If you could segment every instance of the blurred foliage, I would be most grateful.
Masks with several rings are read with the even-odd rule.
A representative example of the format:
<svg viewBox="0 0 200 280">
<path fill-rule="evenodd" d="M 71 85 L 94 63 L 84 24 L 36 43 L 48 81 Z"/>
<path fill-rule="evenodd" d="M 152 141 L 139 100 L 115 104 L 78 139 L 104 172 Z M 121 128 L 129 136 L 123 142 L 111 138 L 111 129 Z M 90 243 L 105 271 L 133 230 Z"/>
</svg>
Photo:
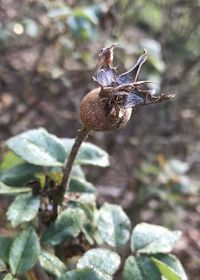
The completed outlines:
<svg viewBox="0 0 200 280">
<path fill-rule="evenodd" d="M 111 1 L 98 3 L 98 1 L 47 1 L 27 2 L 24 9 L 17 11 L 17 16 L 9 16 L 6 21 L 2 21 L 0 25 L 0 50 L 8 52 L 26 48 L 37 44 L 41 44 L 37 60 L 35 66 L 39 72 L 51 76 L 51 78 L 59 78 L 63 81 L 65 85 L 70 86 L 70 81 L 64 75 L 64 68 L 70 70 L 75 67 L 82 68 L 85 64 L 90 68 L 94 63 L 90 54 L 96 53 L 95 46 L 97 44 L 105 45 L 109 41 L 119 41 L 125 53 L 141 51 L 141 48 L 146 48 L 150 54 L 149 67 L 147 71 L 152 79 L 159 84 L 161 81 L 161 75 L 167 68 L 162 58 L 163 54 L 173 63 L 189 60 L 189 64 L 196 64 L 199 57 L 199 51 L 198 44 L 200 33 L 199 14 L 199 2 L 195 0 L 189 2 L 176 0 L 166 1 L 150 0 L 152 1 Z M 129 38 L 134 31 L 138 32 L 137 28 L 142 30 L 141 34 L 134 35 L 136 40 L 134 45 L 129 43 Z M 130 62 L 125 56 L 121 55 L 122 60 L 126 68 Z M 7 8 L 6 2 L 3 1 L 2 10 Z M 49 55 L 50 51 L 54 55 L 50 59 Z M 172 53 L 174 57 L 169 57 Z M 75 64 L 72 60 L 76 60 Z M 133 30 L 130 29 L 134 26 Z"/>
<path fill-rule="evenodd" d="M 142 164 L 136 175 L 138 187 L 136 207 L 141 211 L 145 209 L 144 217 L 147 213 L 147 220 L 154 212 L 158 214 L 159 212 L 159 221 L 164 223 L 169 226 L 175 226 L 177 222 L 181 222 L 182 215 L 184 211 L 184 206 L 187 207 L 194 205 L 198 202 L 197 194 L 199 193 L 200 189 L 200 185 L 198 182 L 191 179 L 188 174 L 188 171 L 190 167 L 188 163 L 175 159 L 170 159 L 168 160 L 163 157 L 163 155 L 159 155 L 156 164 L 144 163 Z M 174 211 L 176 211 L 176 215 L 174 215 Z"/>
<path fill-rule="evenodd" d="M 159 162 L 158 165 L 150 164 L 147 163 L 142 165 L 140 170 L 138 174 L 138 177 L 144 185 L 152 184 L 153 186 L 150 191 L 153 195 L 154 194 L 158 195 L 161 199 L 172 202 L 174 200 L 175 202 L 180 201 L 181 203 L 181 195 L 194 194 L 198 191 L 197 184 L 194 183 L 186 173 L 189 169 L 188 163 L 175 159 L 165 160 L 161 154 L 158 158 Z M 184 198 L 182 201 L 184 202 Z"/>
</svg>

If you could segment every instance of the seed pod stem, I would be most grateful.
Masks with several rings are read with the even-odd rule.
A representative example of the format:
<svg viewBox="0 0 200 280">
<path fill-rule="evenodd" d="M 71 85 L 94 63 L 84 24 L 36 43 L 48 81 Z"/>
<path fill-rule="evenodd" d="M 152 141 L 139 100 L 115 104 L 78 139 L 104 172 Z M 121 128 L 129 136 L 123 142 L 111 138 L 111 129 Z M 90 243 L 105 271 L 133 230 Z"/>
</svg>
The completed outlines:
<svg viewBox="0 0 200 280">
<path fill-rule="evenodd" d="M 73 165 L 76 157 L 80 148 L 81 145 L 88 134 L 89 134 L 90 131 L 91 130 L 85 127 L 82 127 L 78 132 L 77 137 L 76 135 L 75 141 L 70 152 L 68 159 L 65 166 L 64 165 L 63 172 L 63 176 L 61 186 L 63 187 L 64 191 L 66 191 L 68 190 L 69 182 L 69 178 L 71 171 Z"/>
</svg>

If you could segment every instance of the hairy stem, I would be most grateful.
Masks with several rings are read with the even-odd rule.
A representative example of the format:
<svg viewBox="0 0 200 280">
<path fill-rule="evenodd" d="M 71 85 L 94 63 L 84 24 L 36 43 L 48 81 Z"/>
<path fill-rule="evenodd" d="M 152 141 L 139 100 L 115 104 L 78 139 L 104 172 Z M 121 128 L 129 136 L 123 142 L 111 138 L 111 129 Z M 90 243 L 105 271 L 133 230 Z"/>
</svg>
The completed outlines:
<svg viewBox="0 0 200 280">
<path fill-rule="evenodd" d="M 85 138 L 88 134 L 90 131 L 91 130 L 83 126 L 83 128 L 79 130 L 77 135 L 75 139 L 75 141 L 73 145 L 70 153 L 69 156 L 68 160 L 64 168 L 63 169 L 63 176 L 62 180 L 61 185 L 64 189 L 66 191 L 68 188 L 69 182 L 69 178 L 71 171 L 73 165 L 76 157 L 80 148 L 81 145 Z"/>
</svg>

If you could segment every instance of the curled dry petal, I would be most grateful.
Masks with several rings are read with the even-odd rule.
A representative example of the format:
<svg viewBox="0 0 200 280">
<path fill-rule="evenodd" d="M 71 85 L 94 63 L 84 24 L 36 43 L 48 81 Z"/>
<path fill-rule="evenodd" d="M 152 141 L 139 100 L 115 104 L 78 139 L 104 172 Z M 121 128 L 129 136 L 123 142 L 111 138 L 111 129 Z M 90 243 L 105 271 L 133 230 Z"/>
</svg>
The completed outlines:
<svg viewBox="0 0 200 280">
<path fill-rule="evenodd" d="M 111 65 L 113 61 L 114 53 L 114 51 L 115 47 L 119 44 L 114 44 L 110 46 L 102 49 L 98 56 L 98 60 L 96 77 L 93 77 L 93 78 L 100 86 L 105 87 L 109 86 L 114 84 L 116 80 L 116 76 L 115 69 Z"/>
<path fill-rule="evenodd" d="M 118 76 L 116 74 L 116 69 L 112 66 L 114 50 L 116 45 L 112 45 L 110 47 L 102 49 L 99 56 L 98 68 L 94 79 L 100 86 L 86 94 L 86 95 L 82 100 L 80 106 L 80 115 L 82 122 L 87 129 L 102 131 L 108 131 L 119 128 L 125 125 L 128 121 L 134 108 L 150 104 L 162 102 L 171 99 L 175 95 L 164 94 L 164 93 L 157 95 L 154 90 L 150 89 L 149 85 L 150 81 L 137 81 L 141 67 L 147 58 L 147 53 L 145 50 L 143 55 L 139 57 L 139 58 L 135 65 L 128 71 Z"/>
<path fill-rule="evenodd" d="M 116 81 L 118 85 L 122 84 L 126 84 L 136 82 L 140 71 L 141 67 L 146 60 L 148 56 L 147 52 L 144 48 L 144 54 L 141 56 L 139 58 L 135 65 L 128 71 L 120 75 L 116 78 Z"/>
<path fill-rule="evenodd" d="M 101 50 L 98 56 L 99 62 L 98 60 L 97 68 L 100 69 L 104 68 L 105 67 L 111 67 L 112 61 L 113 63 L 114 53 L 115 47 L 119 44 L 115 43 L 108 47 L 101 49 Z"/>
<path fill-rule="evenodd" d="M 152 95 L 150 90 L 149 94 L 148 92 L 145 94 L 136 90 L 137 91 L 132 92 L 127 95 L 127 99 L 126 103 L 125 108 L 131 108 L 140 106 L 145 105 L 153 104 L 163 102 L 170 99 L 174 97 L 174 95 L 167 94 L 163 94 L 156 96 Z"/>
<path fill-rule="evenodd" d="M 137 81 L 138 77 L 140 71 L 142 66 L 146 60 L 148 55 L 146 50 L 144 50 L 144 54 L 140 56 L 135 65 L 128 71 L 118 76 L 116 74 L 116 69 L 111 66 L 113 59 L 114 50 L 117 44 L 114 44 L 109 47 L 102 49 L 99 55 L 99 60 L 98 69 L 96 75 L 95 81 L 101 86 L 102 90 L 100 94 L 100 98 L 107 101 L 109 105 L 108 107 L 112 109 L 115 106 L 120 106 L 124 108 L 131 108 L 165 101 L 166 100 L 171 99 L 174 95 L 165 94 L 157 95 L 153 94 L 154 91 L 148 88 L 149 81 Z"/>
<path fill-rule="evenodd" d="M 104 87 L 111 86 L 115 86 L 127 84 L 136 82 L 140 71 L 141 67 L 146 60 L 148 55 L 146 50 L 144 50 L 144 54 L 141 56 L 139 58 L 135 65 L 128 71 L 124 73 L 123 73 L 117 77 L 116 72 L 116 68 L 112 67 L 111 65 L 113 61 L 114 50 L 116 46 L 116 44 L 114 44 L 109 47 L 102 49 L 98 57 L 99 57 L 99 61 L 97 65 L 97 70 L 96 77 L 92 77 L 100 86 Z"/>
<path fill-rule="evenodd" d="M 115 69 L 113 68 L 107 67 L 105 67 L 101 69 L 97 72 L 96 77 L 97 78 L 93 77 L 93 78 L 95 81 L 103 87 L 107 87 L 111 85 L 115 84 L 116 78 Z"/>
<path fill-rule="evenodd" d="M 152 94 L 152 90 L 147 87 L 148 83 L 144 81 L 145 82 L 139 82 L 126 85 L 121 85 L 115 88 L 111 87 L 103 88 L 99 94 L 102 101 L 107 101 L 108 106 L 107 107 L 109 113 L 113 108 L 117 108 L 117 107 L 126 109 L 129 108 L 133 108 L 137 107 L 151 104 L 158 103 L 171 99 L 175 95 L 165 94 L 163 93 L 159 95 Z"/>
</svg>

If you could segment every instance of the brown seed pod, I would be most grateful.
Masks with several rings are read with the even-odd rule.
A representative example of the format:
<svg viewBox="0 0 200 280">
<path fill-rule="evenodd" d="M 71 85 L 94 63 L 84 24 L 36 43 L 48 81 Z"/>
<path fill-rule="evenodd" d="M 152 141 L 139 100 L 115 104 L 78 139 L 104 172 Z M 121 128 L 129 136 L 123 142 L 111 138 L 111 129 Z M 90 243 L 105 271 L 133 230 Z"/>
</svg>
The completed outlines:
<svg viewBox="0 0 200 280">
<path fill-rule="evenodd" d="M 120 106 L 114 104 L 110 104 L 110 98 L 102 98 L 104 89 L 98 87 L 86 94 L 82 100 L 80 106 L 80 117 L 82 122 L 84 126 L 92 130 L 101 131 L 105 131 L 114 130 L 120 128 L 126 124 L 130 118 L 132 112 L 132 108 L 124 108 Z"/>
</svg>

